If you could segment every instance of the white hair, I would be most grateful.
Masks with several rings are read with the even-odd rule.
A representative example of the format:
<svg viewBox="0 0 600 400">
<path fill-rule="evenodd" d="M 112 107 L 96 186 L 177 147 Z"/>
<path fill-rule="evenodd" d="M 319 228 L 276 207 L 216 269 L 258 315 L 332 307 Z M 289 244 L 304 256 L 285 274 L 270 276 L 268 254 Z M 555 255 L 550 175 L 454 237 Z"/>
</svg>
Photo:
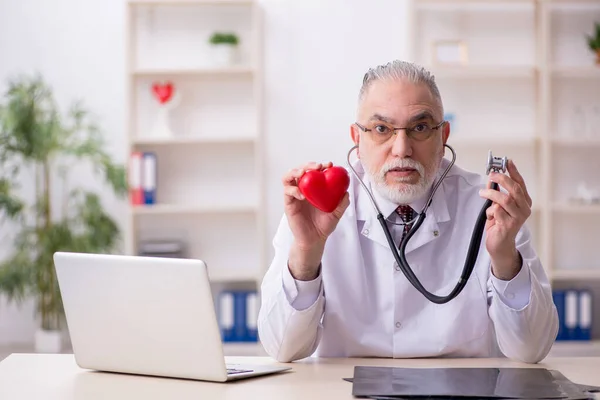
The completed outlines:
<svg viewBox="0 0 600 400">
<path fill-rule="evenodd" d="M 370 68 L 365 74 L 363 78 L 362 86 L 359 93 L 359 101 L 363 99 L 364 95 L 372 83 L 378 80 L 389 79 L 399 80 L 404 79 L 415 84 L 426 84 L 431 93 L 438 102 L 443 111 L 441 95 L 433 74 L 423 67 L 417 64 L 405 61 L 395 60 L 385 64 Z"/>
</svg>

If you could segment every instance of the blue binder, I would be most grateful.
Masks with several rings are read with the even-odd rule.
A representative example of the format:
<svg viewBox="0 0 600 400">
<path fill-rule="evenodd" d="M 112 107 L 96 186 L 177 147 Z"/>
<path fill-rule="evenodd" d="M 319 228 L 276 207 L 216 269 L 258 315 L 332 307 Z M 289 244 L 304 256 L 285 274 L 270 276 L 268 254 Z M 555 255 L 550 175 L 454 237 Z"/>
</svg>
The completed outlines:
<svg viewBox="0 0 600 400">
<path fill-rule="evenodd" d="M 587 290 L 580 290 L 578 293 L 578 326 L 576 332 L 576 340 L 582 340 L 587 341 L 591 340 L 591 334 L 593 311 L 593 300 L 592 296 L 591 291 Z"/>
<path fill-rule="evenodd" d="M 144 204 L 150 205 L 156 203 L 157 177 L 157 160 L 155 152 L 144 152 L 142 158 L 143 173 L 142 176 L 142 186 L 143 192 Z"/>
<path fill-rule="evenodd" d="M 559 326 L 558 333 L 556 339 L 558 341 L 566 340 L 567 336 L 566 334 L 565 319 L 565 292 L 561 290 L 554 290 L 552 295 L 554 303 L 556 307 L 558 315 L 559 322 Z"/>
<path fill-rule="evenodd" d="M 564 317 L 565 324 L 566 340 L 576 340 L 579 323 L 578 308 L 579 298 L 578 291 L 571 289 L 565 291 L 565 319 Z"/>
<path fill-rule="evenodd" d="M 234 313 L 234 293 L 227 291 L 220 292 L 218 306 L 219 325 L 223 342 L 230 342 L 235 341 L 235 335 L 234 326 L 235 322 Z"/>
<path fill-rule="evenodd" d="M 257 329 L 257 322 L 259 306 L 258 303 L 258 296 L 256 291 L 246 292 L 246 340 L 251 342 L 255 342 L 258 340 Z"/>
</svg>

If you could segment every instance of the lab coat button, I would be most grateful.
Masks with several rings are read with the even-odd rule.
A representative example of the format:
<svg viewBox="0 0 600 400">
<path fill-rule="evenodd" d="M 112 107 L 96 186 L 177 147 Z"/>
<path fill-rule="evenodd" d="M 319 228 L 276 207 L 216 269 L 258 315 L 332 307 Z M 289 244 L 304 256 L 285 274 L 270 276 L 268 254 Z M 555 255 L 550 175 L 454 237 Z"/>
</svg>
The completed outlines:
<svg viewBox="0 0 600 400">
<path fill-rule="evenodd" d="M 364 229 L 362 233 L 363 233 L 363 235 L 367 236 L 369 234 L 369 230 L 368 229 Z"/>
<path fill-rule="evenodd" d="M 398 264 L 396 263 L 398 262 L 394 262 L 394 268 L 396 271 L 400 271 L 401 270 Z"/>
<path fill-rule="evenodd" d="M 395 326 L 397 327 L 395 328 L 400 328 L 401 324 L 400 322 L 396 322 Z"/>
<path fill-rule="evenodd" d="M 439 236 L 439 232 L 438 230 L 434 230 L 433 233 L 434 237 L 435 237 Z"/>
</svg>

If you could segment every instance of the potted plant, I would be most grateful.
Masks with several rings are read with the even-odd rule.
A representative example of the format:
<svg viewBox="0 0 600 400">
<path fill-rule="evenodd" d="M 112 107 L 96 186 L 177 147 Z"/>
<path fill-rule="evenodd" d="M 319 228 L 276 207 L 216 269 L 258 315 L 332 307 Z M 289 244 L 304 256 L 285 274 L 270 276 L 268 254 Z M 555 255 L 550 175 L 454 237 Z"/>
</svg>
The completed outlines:
<svg viewBox="0 0 600 400">
<path fill-rule="evenodd" d="M 38 74 L 32 77 L 24 76 L 9 81 L 8 88 L 0 102 L 0 223 L 9 223 L 17 228 L 12 249 L 6 259 L 0 260 L 0 293 L 6 294 L 9 300 L 19 303 L 28 297 L 35 300 L 39 328 L 35 335 L 35 344 L 37 352 L 57 352 L 61 349 L 64 314 L 53 262 L 53 254 L 57 251 L 92 252 L 112 252 L 119 241 L 120 228 L 103 208 L 99 195 L 88 189 L 69 184 L 68 173 L 78 161 L 86 163 L 78 166 L 90 165 L 119 197 L 127 194 L 125 167 L 115 164 L 106 150 L 98 128 L 80 102 L 75 102 L 67 113 L 60 113 L 50 88 Z M 34 195 L 24 196 L 28 191 Z"/>
<path fill-rule="evenodd" d="M 600 23 L 596 22 L 595 25 L 595 30 L 594 34 L 590 35 L 586 35 L 589 48 L 596 54 L 596 64 L 600 65 Z"/>
<path fill-rule="evenodd" d="M 221 66 L 228 66 L 234 64 L 236 61 L 237 50 L 239 42 L 239 38 L 236 34 L 228 32 L 215 32 L 210 36 L 209 41 L 212 47 L 213 53 L 213 59 L 216 65 Z"/>
</svg>

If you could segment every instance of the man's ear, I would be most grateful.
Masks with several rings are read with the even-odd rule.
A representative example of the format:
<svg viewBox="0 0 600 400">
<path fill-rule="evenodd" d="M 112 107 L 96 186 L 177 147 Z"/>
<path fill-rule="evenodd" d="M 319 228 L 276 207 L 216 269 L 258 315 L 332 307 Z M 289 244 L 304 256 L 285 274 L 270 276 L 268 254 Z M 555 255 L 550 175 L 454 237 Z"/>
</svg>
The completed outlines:
<svg viewBox="0 0 600 400">
<path fill-rule="evenodd" d="M 447 144 L 446 143 L 450 134 L 450 122 L 446 122 L 443 126 L 443 130 L 442 134 L 443 138 L 443 144 Z"/>
<path fill-rule="evenodd" d="M 359 145 L 360 139 L 360 133 L 358 127 L 354 124 L 353 123 L 350 127 L 350 132 L 351 138 L 352 140 L 355 145 Z M 356 149 L 357 157 L 360 157 L 359 150 L 359 148 Z"/>
</svg>

